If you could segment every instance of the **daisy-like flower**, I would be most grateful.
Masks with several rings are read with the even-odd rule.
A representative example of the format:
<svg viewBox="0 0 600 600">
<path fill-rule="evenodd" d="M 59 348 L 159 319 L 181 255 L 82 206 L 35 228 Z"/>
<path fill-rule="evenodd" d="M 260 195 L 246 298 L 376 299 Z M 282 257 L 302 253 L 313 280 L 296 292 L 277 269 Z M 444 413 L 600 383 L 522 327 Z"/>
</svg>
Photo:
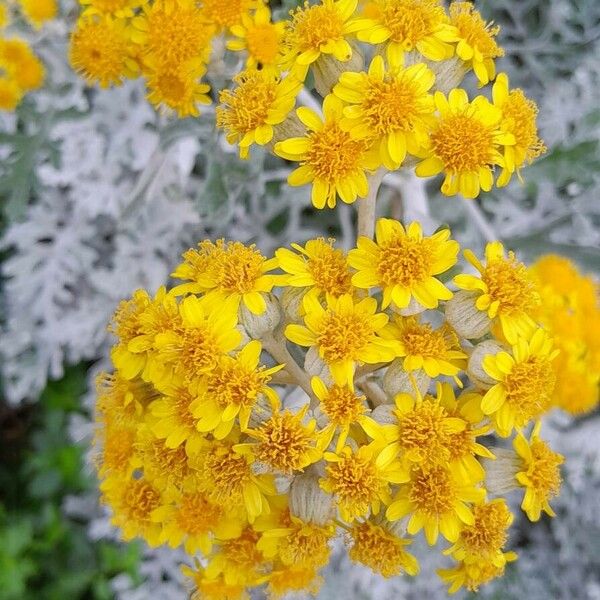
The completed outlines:
<svg viewBox="0 0 600 600">
<path fill-rule="evenodd" d="M 481 86 L 485 85 L 495 78 L 496 71 L 494 59 L 504 56 L 504 51 L 498 45 L 495 39 L 500 30 L 500 26 L 495 26 L 486 23 L 470 1 L 465 2 L 455 1 L 450 6 L 450 21 L 457 31 L 458 43 L 456 47 L 456 54 L 472 68 Z"/>
<path fill-rule="evenodd" d="M 294 565 L 292 566 L 279 566 L 268 575 L 268 580 L 267 593 L 269 598 L 278 599 L 284 598 L 286 594 L 294 592 L 308 594 L 316 596 L 321 586 L 323 581 L 315 569 L 311 567 L 299 566 Z"/>
<path fill-rule="evenodd" d="M 177 268 L 172 276 L 179 279 L 191 279 L 192 283 L 180 285 L 173 289 L 174 294 L 206 292 L 206 299 L 214 304 L 230 298 L 237 308 L 241 302 L 254 314 L 259 315 L 264 313 L 266 306 L 264 295 L 272 290 L 276 279 L 267 273 L 277 267 L 277 260 L 273 258 L 267 260 L 254 245 L 246 246 L 239 242 L 220 239 L 215 243 L 204 241 L 199 244 L 199 250 L 191 249 L 184 254 L 184 263 Z"/>
<path fill-rule="evenodd" d="M 71 35 L 69 53 L 69 60 L 74 70 L 90 85 L 99 84 L 102 88 L 121 85 L 124 79 L 135 77 L 139 70 L 127 25 L 123 20 L 118 20 L 107 17 L 81 18 Z"/>
<path fill-rule="evenodd" d="M 283 52 L 282 65 L 288 70 L 296 65 L 304 68 L 296 70 L 305 74 L 308 66 L 315 62 L 323 55 L 332 55 L 337 61 L 346 62 L 352 57 L 352 47 L 346 38 L 355 31 L 354 23 L 351 19 L 356 9 L 358 0 L 321 0 L 318 4 L 310 5 L 306 0 L 303 6 L 297 8 L 292 14 L 283 38 Z"/>
<path fill-rule="evenodd" d="M 100 373 L 96 379 L 97 398 L 96 403 L 96 416 L 106 427 L 113 424 L 120 425 L 137 426 L 146 406 L 154 399 L 159 397 L 159 393 L 151 386 L 140 379 L 127 379 L 118 372 L 112 374 Z"/>
<path fill-rule="evenodd" d="M 499 577 L 503 576 L 505 569 L 505 565 L 499 566 L 488 560 L 479 560 L 476 562 L 468 562 L 460 561 L 455 568 L 447 569 L 439 569 L 437 572 L 441 579 L 450 584 L 448 594 L 454 594 L 464 586 L 471 592 L 477 592 L 481 586 Z M 517 560 L 517 554 L 513 552 L 503 553 L 505 563 L 512 562 Z"/>
<path fill-rule="evenodd" d="M 135 10 L 144 4 L 148 0 L 80 0 L 80 3 L 83 7 L 83 15 L 91 15 L 96 14 L 113 16 L 119 18 L 129 18 L 134 16 Z"/>
<path fill-rule="evenodd" d="M 217 126 L 226 132 L 227 141 L 232 144 L 238 144 L 241 158 L 247 158 L 250 146 L 255 143 L 262 146 L 271 143 L 281 124 L 285 121 L 295 105 L 296 97 L 302 86 L 301 82 L 291 76 L 281 79 L 269 69 L 258 70 L 248 69 L 236 75 L 233 79 L 237 85 L 233 90 L 223 90 L 220 94 L 221 105 L 216 109 L 216 118 Z"/>
<path fill-rule="evenodd" d="M 456 263 L 459 246 L 457 242 L 449 239 L 450 233 L 449 229 L 444 229 L 429 237 L 424 237 L 420 224 L 413 222 L 405 229 L 402 224 L 391 219 L 379 219 L 376 224 L 375 241 L 365 237 L 359 237 L 357 244 L 358 248 L 349 251 L 349 264 L 357 270 L 351 281 L 355 286 L 364 289 L 379 287 L 383 290 L 382 308 L 386 308 L 393 302 L 397 308 L 406 308 L 413 297 L 419 304 L 427 308 L 436 308 L 441 300 L 449 300 L 452 296 L 452 292 L 434 276 L 444 273 Z"/>
<path fill-rule="evenodd" d="M 258 5 L 254 14 L 243 14 L 240 22 L 231 26 L 230 32 L 235 38 L 227 41 L 227 49 L 234 51 L 247 51 L 246 66 L 250 68 L 260 68 L 278 71 L 277 63 L 279 59 L 282 39 L 285 28 L 285 22 L 272 22 L 270 8 L 261 1 Z"/>
<path fill-rule="evenodd" d="M 205 574 L 206 569 L 200 563 L 197 559 L 194 559 L 194 569 L 186 565 L 181 566 L 181 570 L 185 577 L 191 580 L 193 589 L 190 596 L 190 600 L 249 600 L 249 596 L 244 585 L 238 584 L 226 584 L 222 575 L 214 578 L 208 578 Z"/>
<path fill-rule="evenodd" d="M 538 108 L 534 101 L 527 98 L 521 89 L 510 90 L 508 76 L 500 72 L 493 87 L 493 97 L 494 103 L 502 112 L 501 129 L 515 137 L 515 144 L 504 147 L 504 168 L 497 182 L 497 186 L 504 186 L 509 182 L 512 174 L 516 172 L 520 179 L 519 168 L 526 163 L 530 164 L 535 159 L 547 151 L 543 142 L 539 137 L 536 122 Z"/>
<path fill-rule="evenodd" d="M 355 364 L 389 362 L 397 356 L 398 343 L 392 340 L 384 340 L 380 335 L 388 323 L 387 315 L 377 312 L 377 301 L 373 298 L 366 298 L 356 303 L 350 295 L 343 295 L 336 299 L 330 298 L 325 309 L 315 297 L 306 295 L 302 301 L 306 313 L 304 318 L 305 326 L 293 324 L 288 325 L 285 330 L 286 337 L 291 341 L 301 346 L 316 347 L 320 356 L 328 366 L 336 381 L 347 382 L 352 388 Z"/>
<path fill-rule="evenodd" d="M 355 521 L 350 529 L 351 547 L 348 552 L 349 557 L 353 561 L 369 567 L 372 571 L 381 575 L 386 578 L 395 577 L 405 572 L 410 575 L 415 576 L 419 571 L 419 564 L 416 558 L 405 550 L 406 546 L 410 544 L 409 540 L 400 538 L 382 525 L 376 523 L 371 519 L 364 521 Z"/>
<path fill-rule="evenodd" d="M 331 439 L 332 432 L 316 432 L 316 419 L 305 419 L 309 407 L 307 403 L 296 415 L 288 410 L 282 411 L 277 401 L 271 416 L 254 429 L 248 429 L 245 433 L 258 441 L 236 444 L 235 451 L 267 465 L 278 472 L 289 475 L 296 471 L 301 471 L 322 458 L 324 449 L 328 446 Z"/>
<path fill-rule="evenodd" d="M 409 516 L 407 527 L 407 533 L 414 535 L 423 529 L 428 543 L 433 546 L 437 541 L 439 533 L 450 542 L 456 542 L 464 525 L 472 525 L 474 521 L 473 512 L 466 503 L 482 501 L 485 497 L 485 490 L 476 486 L 470 482 L 465 482 L 457 478 L 451 470 L 440 466 L 428 469 L 417 468 L 410 471 L 410 481 L 400 488 L 399 493 L 387 509 L 386 516 L 391 522 Z"/>
<path fill-rule="evenodd" d="M 399 356 L 403 358 L 403 368 L 409 372 L 421 369 L 430 377 L 436 377 L 443 375 L 455 377 L 465 368 L 467 355 L 461 350 L 458 337 L 452 328 L 446 323 L 435 329 L 428 323 L 419 321 L 417 317 L 398 317 L 390 325 L 384 337 L 389 336 L 393 339 L 400 341 L 402 348 Z"/>
<path fill-rule="evenodd" d="M 417 154 L 426 143 L 429 130 L 435 122 L 433 115 L 435 108 L 433 97 L 429 92 L 435 80 L 434 74 L 425 64 L 421 63 L 404 68 L 393 64 L 386 69 L 382 56 L 376 56 L 371 62 L 368 73 L 343 72 L 333 92 L 336 96 L 349 104 L 344 110 L 343 128 L 349 130 L 353 139 L 368 139 L 378 147 L 381 163 L 390 171 L 398 169 L 408 153 Z"/>
<path fill-rule="evenodd" d="M 313 183 L 311 196 L 314 207 L 321 209 L 326 205 L 331 208 L 335 207 L 337 196 L 345 203 L 352 203 L 367 196 L 369 188 L 367 173 L 376 169 L 379 162 L 378 155 L 370 149 L 370 143 L 365 140 L 354 140 L 349 131 L 345 131 L 341 125 L 343 118 L 343 103 L 335 96 L 330 93 L 323 101 L 323 119 L 310 109 L 305 107 L 297 109 L 297 116 L 308 129 L 306 136 L 290 138 L 276 144 L 274 148 L 275 155 L 302 164 L 288 176 L 288 183 L 294 187 Z"/>
<path fill-rule="evenodd" d="M 454 53 L 452 42 L 457 41 L 457 30 L 449 24 L 449 19 L 440 0 L 374 0 L 369 6 L 368 18 L 359 20 L 357 24 L 360 28 L 357 34 L 359 40 L 377 45 L 385 43 L 388 60 L 401 64 L 405 52 L 417 51 L 429 60 L 438 61 L 451 58 Z"/>
<path fill-rule="evenodd" d="M 321 489 L 334 495 L 341 518 L 348 523 L 359 517 L 366 517 L 370 514 L 376 515 L 380 512 L 381 506 L 389 504 L 391 498 L 389 489 L 391 484 L 402 483 L 408 481 L 408 474 L 394 458 L 389 453 L 383 454 L 372 445 L 364 445 L 355 451 L 346 445 L 339 453 L 325 453 L 324 457 L 328 464 L 325 477 L 320 480 Z"/>
<path fill-rule="evenodd" d="M 479 272 L 479 276 L 463 274 L 454 277 L 457 287 L 477 293 L 475 305 L 478 310 L 486 312 L 490 319 L 498 319 L 503 335 L 511 345 L 516 343 L 519 337 L 528 337 L 536 326 L 532 318 L 540 304 L 540 297 L 532 277 L 528 272 L 524 264 L 516 259 L 514 252 L 510 251 L 506 258 L 503 245 L 499 242 L 491 242 L 486 245 L 485 254 L 486 262 L 484 266 L 471 250 L 465 250 L 464 254 L 467 259 Z"/>
<path fill-rule="evenodd" d="M 222 356 L 237 348 L 241 341 L 241 333 L 236 329 L 237 321 L 237 302 L 231 298 L 222 303 L 209 302 L 205 297 L 201 299 L 195 296 L 186 296 L 179 305 L 181 327 L 157 334 L 154 343 L 159 356 L 167 367 L 163 373 L 156 375 L 160 378 L 154 383 L 160 387 L 167 386 L 174 377 L 185 385 L 196 384 L 199 376 L 214 369 Z"/>
<path fill-rule="evenodd" d="M 344 251 L 333 247 L 334 240 L 320 238 L 307 241 L 304 247 L 295 243 L 290 244 L 297 254 L 286 248 L 279 248 L 275 254 L 280 268 L 288 274 L 285 280 L 285 285 L 300 288 L 309 288 L 307 292 L 320 297 L 323 293 L 328 297 L 336 298 L 344 294 L 353 294 L 353 289 L 347 257 Z"/>
<path fill-rule="evenodd" d="M 278 403 L 276 392 L 268 386 L 271 376 L 284 366 L 280 365 L 270 368 L 259 366 L 260 356 L 262 348 L 260 341 L 252 340 L 235 356 L 222 356 L 215 368 L 208 373 L 199 383 L 198 397 L 190 407 L 197 420 L 197 430 L 204 432 L 211 432 L 218 439 L 223 439 L 230 433 L 237 420 L 242 430 L 247 430 L 251 413 L 258 400 L 263 396 L 274 406 Z"/>
<path fill-rule="evenodd" d="M 21 101 L 24 95 L 23 91 L 18 84 L 13 78 L 4 77 L 0 77 L 0 110 L 7 111 L 13 111 Z"/>
<path fill-rule="evenodd" d="M 450 196 L 460 193 L 469 198 L 476 198 L 481 191 L 490 191 L 494 181 L 493 169 L 495 165 L 504 166 L 504 160 L 501 151 L 505 145 L 515 145 L 515 136 L 500 129 L 502 113 L 483 96 L 478 96 L 470 102 L 466 92 L 459 88 L 452 89 L 447 98 L 442 92 L 435 92 L 434 99 L 439 115 L 438 119 L 430 134 L 428 146 L 424 152 L 425 158 L 416 167 L 416 174 L 421 177 L 428 177 L 444 172 L 445 178 L 441 188 L 443 194 Z"/>
<path fill-rule="evenodd" d="M 94 443 L 100 445 L 100 452 L 94 457 L 97 462 L 98 475 L 102 478 L 120 476 L 125 478 L 130 477 L 133 471 L 135 463 L 135 445 L 137 434 L 137 429 L 135 425 L 125 424 L 118 424 L 108 422 L 104 428 L 96 433 Z"/>
<path fill-rule="evenodd" d="M 329 387 L 318 376 L 311 378 L 311 386 L 320 403 L 319 408 L 321 412 L 328 420 L 328 424 L 323 431 L 333 430 L 333 435 L 338 434 L 336 445 L 336 452 L 340 452 L 346 441 L 352 425 L 363 423 L 363 417 L 368 411 L 365 395 L 359 395 L 345 382 L 333 382 Z"/>
<path fill-rule="evenodd" d="M 58 7 L 57 0 L 19 0 L 19 3 L 24 16 L 37 30 L 46 22 L 55 18 L 58 13 Z"/>
<path fill-rule="evenodd" d="M 200 4 L 205 17 L 220 30 L 224 30 L 229 29 L 242 22 L 243 18 L 248 15 L 251 10 L 255 8 L 257 4 L 257 0 L 228 0 L 226 3 L 221 0 L 202 0 Z"/>
<path fill-rule="evenodd" d="M 521 338 L 512 347 L 510 353 L 503 351 L 485 356 L 482 363 L 483 369 L 496 383 L 487 391 L 481 402 L 481 408 L 484 413 L 492 418 L 498 433 L 503 437 L 507 437 L 515 427 L 520 428 L 549 409 L 555 384 L 555 379 L 552 363 L 559 350 L 553 350 L 553 341 L 543 329 L 539 328 L 530 338 Z"/>
<path fill-rule="evenodd" d="M 15 82 L 22 91 L 26 92 L 40 88 L 44 82 L 45 74 L 44 66 L 25 41 L 12 38 L 14 39 L 0 39 L 0 68 L 4 70 Z"/>
<path fill-rule="evenodd" d="M 254 474 L 252 466 L 252 457 L 238 453 L 234 448 L 235 440 L 215 441 L 201 452 L 194 466 L 199 473 L 198 486 L 215 503 L 229 507 L 234 511 L 240 511 L 240 515 L 247 518 L 250 523 L 262 514 L 267 514 L 271 511 L 266 497 L 276 495 L 276 490 L 273 476 L 268 474 Z"/>
</svg>

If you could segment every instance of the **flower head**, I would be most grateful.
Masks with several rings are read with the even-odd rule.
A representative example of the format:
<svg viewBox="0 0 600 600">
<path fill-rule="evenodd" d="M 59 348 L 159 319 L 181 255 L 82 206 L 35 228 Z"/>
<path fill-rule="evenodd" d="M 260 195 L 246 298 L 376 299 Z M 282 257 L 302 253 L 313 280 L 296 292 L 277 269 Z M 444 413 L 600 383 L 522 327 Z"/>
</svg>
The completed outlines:
<svg viewBox="0 0 600 600">
<path fill-rule="evenodd" d="M 84 15 L 100 14 L 113 16 L 119 18 L 126 18 L 134 16 L 135 10 L 148 0 L 80 0 L 80 4 L 84 7 Z"/>
<path fill-rule="evenodd" d="M 249 11 L 256 7 L 257 0 L 228 0 L 226 3 L 221 0 L 202 0 L 201 4 L 203 12 L 209 22 L 217 26 L 218 30 L 223 30 L 234 27 L 242 21 L 244 17 L 248 15 Z"/>
<path fill-rule="evenodd" d="M 377 168 L 379 159 L 370 149 L 370 143 L 365 140 L 354 140 L 349 131 L 345 131 L 341 125 L 344 107 L 341 101 L 335 95 L 328 95 L 323 102 L 323 119 L 309 108 L 303 107 L 297 109 L 297 116 L 308 129 L 306 136 L 290 138 L 276 144 L 273 150 L 277 155 L 302 164 L 288 176 L 288 183 L 293 186 L 301 186 L 309 183 L 313 184 L 311 196 L 315 208 L 334 207 L 338 196 L 343 202 L 352 203 L 368 194 L 367 172 Z"/>
<path fill-rule="evenodd" d="M 359 237 L 356 249 L 349 251 L 349 264 L 358 271 L 351 280 L 355 286 L 365 289 L 376 286 L 383 289 L 382 307 L 385 308 L 392 303 L 399 308 L 406 308 L 413 297 L 423 307 L 432 308 L 438 307 L 439 300 L 449 300 L 453 295 L 436 277 L 449 269 L 456 263 L 459 247 L 456 241 L 449 240 L 450 232 L 446 228 L 429 237 L 424 237 L 421 226 L 413 221 L 406 230 L 401 223 L 390 219 L 378 219 L 376 226 L 376 242 L 366 237 Z"/>
<path fill-rule="evenodd" d="M 44 82 L 45 72 L 44 66 L 25 41 L 17 38 L 11 39 L 0 39 L 0 68 L 5 70 L 23 92 L 26 92 L 40 88 Z"/>
<path fill-rule="evenodd" d="M 55 18 L 58 13 L 58 7 L 57 0 L 19 0 L 23 14 L 26 18 L 34 27 L 39 29 L 44 23 Z"/>
<path fill-rule="evenodd" d="M 6 77 L 0 77 L 0 110 L 5 111 L 13 111 L 23 98 L 23 91 L 14 79 Z"/>
<path fill-rule="evenodd" d="M 488 560 L 479 560 L 476 562 L 469 562 L 461 561 L 454 568 L 448 569 L 440 569 L 437 572 L 441 579 L 450 584 L 449 594 L 455 594 L 461 587 L 465 587 L 471 592 L 477 592 L 480 586 L 489 582 L 494 579 L 503 576 L 505 569 L 505 564 L 499 566 Z M 505 563 L 511 562 L 517 559 L 516 553 L 512 552 L 503 553 Z"/>
</svg>

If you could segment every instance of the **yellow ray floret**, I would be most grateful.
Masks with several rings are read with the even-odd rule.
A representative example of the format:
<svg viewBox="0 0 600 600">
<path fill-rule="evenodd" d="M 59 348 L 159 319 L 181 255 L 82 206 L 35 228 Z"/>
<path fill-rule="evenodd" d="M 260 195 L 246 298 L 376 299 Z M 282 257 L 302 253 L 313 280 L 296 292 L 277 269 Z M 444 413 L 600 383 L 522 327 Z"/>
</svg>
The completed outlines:
<svg viewBox="0 0 600 600">
<path fill-rule="evenodd" d="M 58 7 L 57 0 L 18 0 L 22 11 L 25 17 L 34 27 L 39 29 L 44 23 L 55 18 L 58 13 Z"/>
<path fill-rule="evenodd" d="M 134 16 L 136 9 L 145 4 L 148 0 L 78 0 L 84 8 L 82 15 L 90 15 L 94 14 L 109 15 L 121 18 L 129 18 Z"/>
</svg>

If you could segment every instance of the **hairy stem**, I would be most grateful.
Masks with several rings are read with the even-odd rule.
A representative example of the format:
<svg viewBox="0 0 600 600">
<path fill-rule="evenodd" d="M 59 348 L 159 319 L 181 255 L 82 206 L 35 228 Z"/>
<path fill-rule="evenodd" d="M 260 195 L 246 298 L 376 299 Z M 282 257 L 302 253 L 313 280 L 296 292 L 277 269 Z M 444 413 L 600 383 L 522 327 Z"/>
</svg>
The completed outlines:
<svg viewBox="0 0 600 600">
<path fill-rule="evenodd" d="M 371 402 L 374 407 L 389 403 L 388 397 L 378 383 L 374 381 L 370 380 L 366 380 L 359 383 L 359 386 L 363 392 Z"/>
<path fill-rule="evenodd" d="M 470 216 L 482 235 L 486 242 L 498 241 L 499 237 L 484 215 L 476 199 L 468 199 L 464 198 L 463 202 L 467 212 Z"/>
<path fill-rule="evenodd" d="M 379 188 L 386 172 L 383 167 L 369 177 L 369 191 L 366 198 L 357 200 L 358 206 L 358 218 L 357 237 L 364 236 L 372 239 L 374 234 L 375 228 L 376 202 Z"/>
</svg>

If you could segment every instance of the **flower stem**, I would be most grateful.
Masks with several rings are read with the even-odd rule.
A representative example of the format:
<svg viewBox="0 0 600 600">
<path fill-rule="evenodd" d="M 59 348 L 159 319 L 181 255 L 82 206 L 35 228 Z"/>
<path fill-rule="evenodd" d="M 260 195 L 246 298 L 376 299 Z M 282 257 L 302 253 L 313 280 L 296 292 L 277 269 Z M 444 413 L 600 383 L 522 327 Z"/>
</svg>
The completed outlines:
<svg viewBox="0 0 600 600">
<path fill-rule="evenodd" d="M 365 199 L 358 199 L 358 216 L 357 237 L 364 236 L 372 239 L 374 234 L 375 228 L 376 202 L 379 188 L 384 176 L 387 171 L 382 168 L 372 174 L 369 178 L 369 192 Z"/>
</svg>

